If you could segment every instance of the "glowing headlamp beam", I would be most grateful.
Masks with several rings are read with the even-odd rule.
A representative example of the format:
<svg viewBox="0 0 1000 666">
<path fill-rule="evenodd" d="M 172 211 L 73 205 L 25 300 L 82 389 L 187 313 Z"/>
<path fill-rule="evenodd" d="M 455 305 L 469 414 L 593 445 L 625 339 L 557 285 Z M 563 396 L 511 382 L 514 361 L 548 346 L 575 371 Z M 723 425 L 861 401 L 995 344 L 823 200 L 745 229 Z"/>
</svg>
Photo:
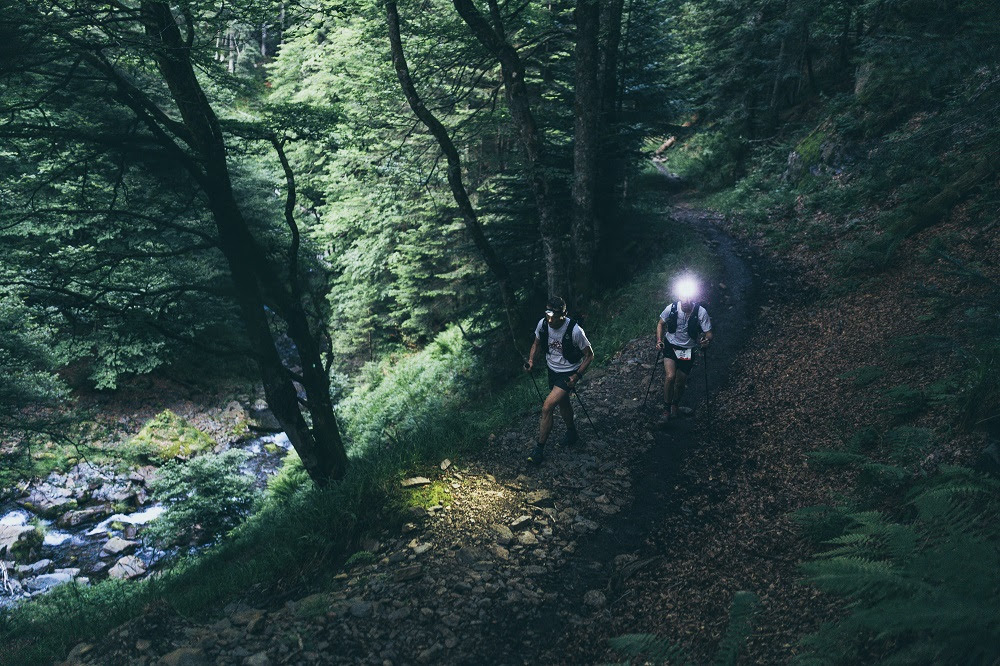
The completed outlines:
<svg viewBox="0 0 1000 666">
<path fill-rule="evenodd" d="M 686 275 L 680 277 L 675 281 L 673 289 L 675 296 L 682 301 L 690 301 L 697 297 L 699 292 L 699 285 L 697 280 L 692 276 Z"/>
</svg>

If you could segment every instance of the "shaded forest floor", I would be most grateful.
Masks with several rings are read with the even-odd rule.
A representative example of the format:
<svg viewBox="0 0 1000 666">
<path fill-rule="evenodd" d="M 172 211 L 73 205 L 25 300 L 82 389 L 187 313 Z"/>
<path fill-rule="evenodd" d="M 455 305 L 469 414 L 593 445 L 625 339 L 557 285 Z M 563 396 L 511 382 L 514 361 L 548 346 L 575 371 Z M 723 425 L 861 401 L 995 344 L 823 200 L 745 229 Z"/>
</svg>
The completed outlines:
<svg viewBox="0 0 1000 666">
<path fill-rule="evenodd" d="M 733 595 L 744 589 L 761 600 L 743 662 L 785 663 L 798 652 L 798 640 L 838 613 L 838 604 L 799 582 L 798 566 L 814 552 L 789 514 L 800 508 L 829 502 L 850 480 L 845 472 L 817 473 L 806 464 L 808 451 L 834 447 L 859 426 L 881 424 L 880 385 L 859 391 L 844 373 L 861 366 L 885 367 L 887 386 L 905 373 L 932 376 L 947 359 L 931 360 L 919 372 L 889 364 L 884 351 L 892 338 L 918 330 L 921 305 L 905 267 L 866 287 L 861 297 L 820 295 L 822 274 L 796 258 L 793 270 L 725 235 L 723 219 L 681 204 L 674 211 L 711 245 L 725 266 L 725 275 L 713 289 L 710 302 L 718 341 L 709 355 L 711 410 L 704 405 L 704 359 L 699 359 L 686 400 L 696 416 L 656 428 L 662 369 L 657 368 L 648 406 L 640 408 L 653 366 L 653 325 L 662 304 L 651 304 L 649 335 L 630 342 L 605 368 L 588 374 L 580 396 L 601 437 L 575 402 L 583 446 L 563 450 L 551 444 L 547 463 L 535 470 L 524 462 L 537 428 L 537 412 L 526 413 L 518 426 L 493 436 L 480 455 L 448 465 L 419 490 L 427 499 L 400 531 L 380 534 L 324 589 L 278 591 L 232 603 L 207 622 L 182 618 L 158 606 L 94 644 L 77 645 L 67 663 L 111 664 L 446 663 L 598 663 L 626 659 L 609 651 L 607 639 L 627 633 L 650 632 L 681 644 L 697 664 L 710 661 L 725 628 Z M 936 452 L 933 462 L 964 462 L 969 442 Z M 559 416 L 552 442 L 562 434 Z"/>
</svg>

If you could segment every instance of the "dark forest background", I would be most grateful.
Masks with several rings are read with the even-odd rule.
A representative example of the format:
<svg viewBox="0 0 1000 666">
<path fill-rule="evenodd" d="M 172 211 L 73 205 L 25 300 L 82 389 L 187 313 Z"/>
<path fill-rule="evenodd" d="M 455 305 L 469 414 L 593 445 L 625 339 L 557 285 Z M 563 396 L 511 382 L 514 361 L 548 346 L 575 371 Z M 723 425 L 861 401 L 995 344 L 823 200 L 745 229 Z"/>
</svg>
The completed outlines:
<svg viewBox="0 0 1000 666">
<path fill-rule="evenodd" d="M 703 0 L 538 2 L 194 1 L 58 2 L 26 0 L 4 6 L 0 23 L 0 362 L 0 428 L 5 434 L 3 482 L 8 488 L 76 459 L 71 447 L 93 441 L 96 420 L 79 397 L 132 392 L 147 377 L 258 389 L 302 461 L 284 473 L 281 512 L 300 516 L 291 529 L 348 539 L 389 510 L 374 478 L 435 454 L 420 447 L 473 414 L 481 421 L 470 437 L 504 421 L 506 408 L 467 405 L 472 395 L 498 396 L 519 370 L 539 308 L 554 293 L 617 345 L 649 328 L 640 286 L 660 280 L 663 267 L 711 270 L 711 259 L 659 241 L 666 196 L 678 190 L 734 217 L 739 232 L 783 256 L 823 251 L 837 293 L 851 293 L 899 262 L 910 238 L 955 217 L 989 237 L 996 236 L 1000 150 L 1000 22 L 993 0 Z M 899 458 L 897 471 L 875 469 L 898 483 L 892 496 L 848 500 L 842 513 L 822 515 L 821 536 L 837 541 L 846 560 L 821 560 L 816 579 L 852 599 L 856 612 L 815 639 L 814 656 L 829 650 L 908 661 L 985 659 L 995 653 L 996 566 L 974 566 L 987 581 L 963 579 L 964 555 L 945 563 L 918 545 L 945 532 L 979 562 L 997 564 L 994 479 L 954 472 L 938 487 Z M 1000 333 L 992 258 L 961 259 L 943 234 L 923 250 L 946 258 L 969 286 L 960 301 L 930 292 L 969 334 L 959 374 L 948 387 L 896 397 L 914 410 L 940 400 L 959 405 L 955 430 L 981 432 L 998 424 Z M 946 606 L 955 639 L 928 633 L 943 611 L 928 576 L 949 589 L 989 588 L 980 605 Z M 392 461 L 366 462 L 365 453 L 390 439 L 412 443 Z M 22 637 L 43 609 L 5 618 L 0 630 Z M 865 466 L 854 450 L 830 454 L 823 464 Z M 201 562 L 184 575 L 203 576 L 214 565 Z M 315 547 L 335 559 L 342 546 Z"/>
</svg>

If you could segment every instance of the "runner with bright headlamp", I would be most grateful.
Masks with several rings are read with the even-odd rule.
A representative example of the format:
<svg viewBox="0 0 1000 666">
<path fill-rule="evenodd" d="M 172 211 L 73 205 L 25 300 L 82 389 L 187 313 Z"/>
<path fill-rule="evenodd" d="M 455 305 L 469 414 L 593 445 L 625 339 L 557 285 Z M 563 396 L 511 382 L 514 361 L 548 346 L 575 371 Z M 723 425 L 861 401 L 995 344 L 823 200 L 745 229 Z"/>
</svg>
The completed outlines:
<svg viewBox="0 0 1000 666">
<path fill-rule="evenodd" d="M 706 348 L 711 342 L 713 335 L 710 317 L 704 306 L 697 301 L 700 290 L 698 282 L 692 275 L 682 275 L 674 283 L 674 294 L 677 299 L 663 310 L 657 322 L 656 347 L 663 350 L 665 374 L 664 387 L 664 422 L 679 415 L 679 402 L 683 394 L 686 382 L 694 363 L 693 350 L 697 347 Z"/>
</svg>

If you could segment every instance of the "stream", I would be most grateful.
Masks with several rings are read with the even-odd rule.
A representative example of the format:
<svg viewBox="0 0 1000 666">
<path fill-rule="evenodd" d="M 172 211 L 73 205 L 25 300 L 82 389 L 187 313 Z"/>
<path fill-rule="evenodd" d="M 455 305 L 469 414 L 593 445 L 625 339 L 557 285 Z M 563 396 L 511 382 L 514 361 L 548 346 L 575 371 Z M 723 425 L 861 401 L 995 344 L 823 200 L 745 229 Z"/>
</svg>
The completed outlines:
<svg viewBox="0 0 1000 666">
<path fill-rule="evenodd" d="M 24 487 L 20 497 L 0 504 L 0 566 L 0 609 L 7 608 L 47 592 L 58 585 L 73 582 L 84 585 L 106 578 L 137 579 L 148 575 L 180 549 L 160 550 L 143 537 L 143 529 L 164 513 L 165 507 L 155 501 L 146 487 L 157 471 L 150 466 L 117 473 L 112 465 L 97 465 L 82 461 L 65 473 L 53 473 Z M 291 445 L 284 432 L 234 443 L 230 448 L 245 450 L 250 455 L 240 468 L 241 472 L 254 478 L 256 488 L 261 491 L 279 468 Z"/>
</svg>

